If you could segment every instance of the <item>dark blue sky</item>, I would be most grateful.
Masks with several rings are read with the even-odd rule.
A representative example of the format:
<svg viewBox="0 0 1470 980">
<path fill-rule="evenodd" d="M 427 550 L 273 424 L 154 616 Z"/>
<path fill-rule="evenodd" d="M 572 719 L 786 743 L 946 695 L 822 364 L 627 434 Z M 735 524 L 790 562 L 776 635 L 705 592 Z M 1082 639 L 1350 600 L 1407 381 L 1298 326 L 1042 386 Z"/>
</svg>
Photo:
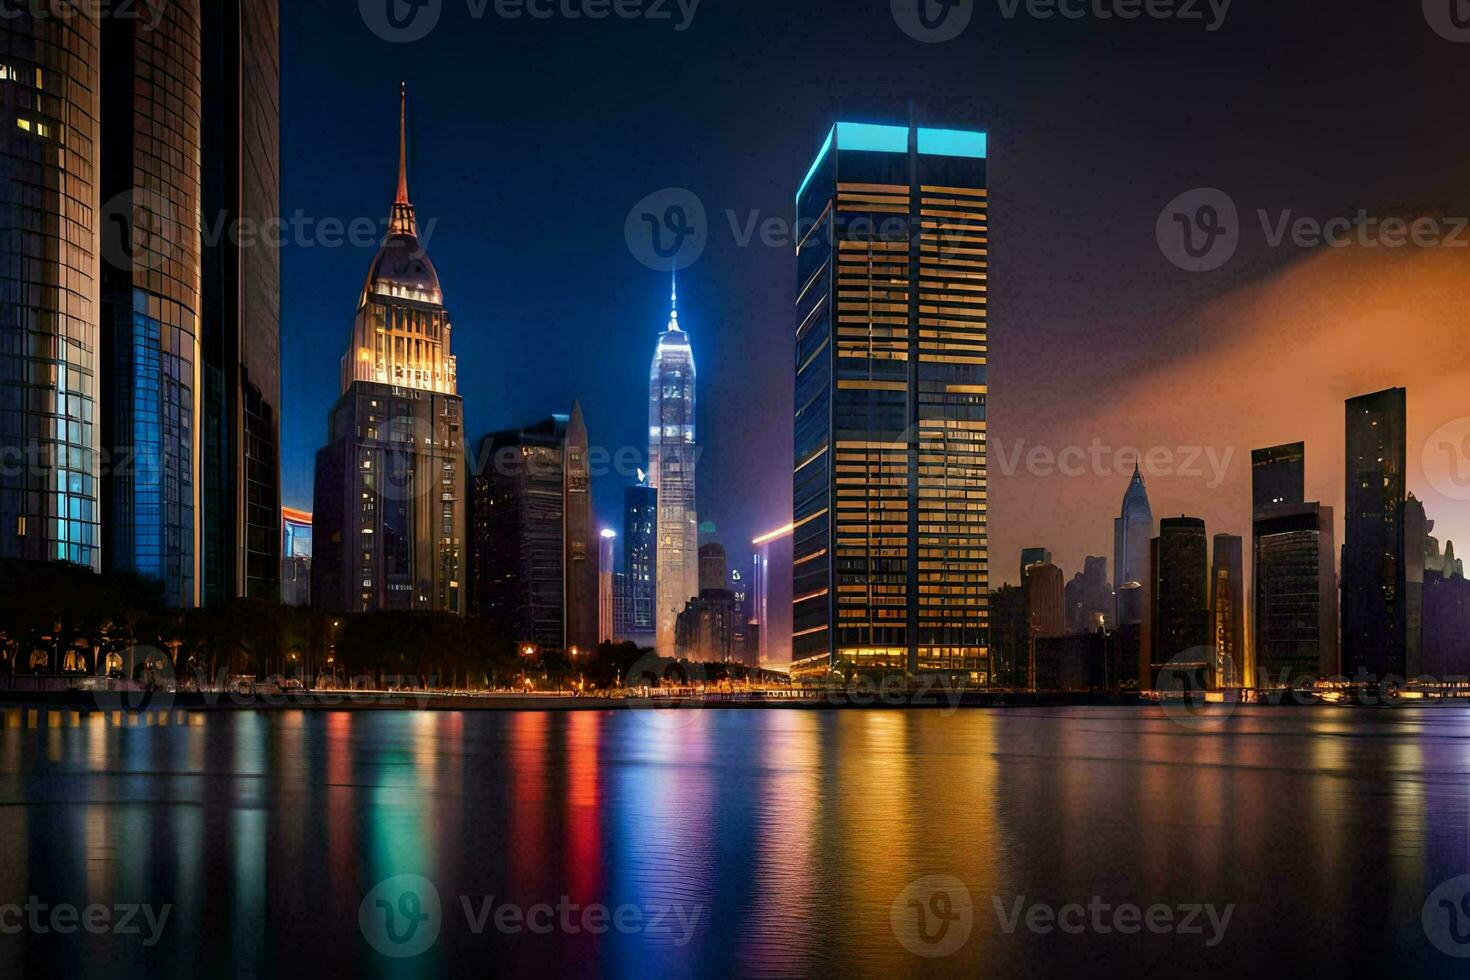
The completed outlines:
<svg viewBox="0 0 1470 980">
<path fill-rule="evenodd" d="M 397 84 L 410 86 L 413 196 L 447 294 L 470 438 L 583 405 L 594 445 L 645 447 L 648 360 L 667 316 L 668 277 L 641 266 L 624 242 L 624 218 L 641 197 L 671 186 L 694 190 L 710 215 L 709 248 L 681 278 L 681 316 L 699 363 L 700 509 L 743 563 L 742 542 L 790 517 L 792 250 L 738 242 L 729 220 L 789 219 L 794 190 L 834 118 L 903 121 L 912 97 L 921 122 L 990 131 L 992 199 L 993 426 L 1013 438 L 1054 428 L 1176 357 L 1215 342 L 1188 328 L 1189 311 L 1289 266 L 1301 256 L 1249 243 L 1226 274 L 1185 274 L 1162 260 L 1153 233 L 1161 206 L 1197 186 L 1226 187 L 1242 207 L 1296 208 L 1326 217 L 1352 208 L 1437 206 L 1459 197 L 1469 159 L 1457 94 L 1466 91 L 1470 48 L 1433 35 L 1414 4 L 1344 3 L 1323 11 L 1261 0 L 1236 0 L 1221 31 L 1175 21 L 1118 22 L 1005 19 L 996 3 L 980 2 L 966 34 L 945 44 L 918 43 L 898 29 L 887 0 L 703 0 L 688 31 L 669 21 L 472 18 L 466 0 L 445 0 L 438 28 L 417 43 L 389 44 L 368 29 L 355 0 L 283 3 L 283 211 L 321 218 L 385 220 L 394 190 Z M 373 249 L 288 245 L 284 258 L 283 417 L 286 504 L 310 508 L 313 455 L 322 441 L 354 308 Z M 1111 518 L 1124 487 L 1101 482 L 1094 506 L 1057 531 L 1023 499 L 996 533 L 998 552 L 1050 533 L 1070 569 L 1084 552 L 1108 554 Z M 598 519 L 617 526 L 623 481 L 608 477 L 597 486 Z M 1127 422 L 1075 437 L 1148 444 Z M 1009 503 L 997 477 L 993 513 Z"/>
</svg>

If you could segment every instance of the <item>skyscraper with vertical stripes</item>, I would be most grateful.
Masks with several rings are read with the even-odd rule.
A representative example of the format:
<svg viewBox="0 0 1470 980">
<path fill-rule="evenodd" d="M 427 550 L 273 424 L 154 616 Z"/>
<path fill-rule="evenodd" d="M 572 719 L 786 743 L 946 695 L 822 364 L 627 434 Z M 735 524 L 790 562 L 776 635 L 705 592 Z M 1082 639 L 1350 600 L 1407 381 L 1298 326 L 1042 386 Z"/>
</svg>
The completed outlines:
<svg viewBox="0 0 1470 980">
<path fill-rule="evenodd" d="M 955 671 L 983 679 L 990 671 L 988 640 L 987 436 L 988 140 L 984 132 L 840 122 L 827 135 L 798 191 L 794 503 L 793 674 L 810 677 L 840 666 L 879 671 Z"/>
<path fill-rule="evenodd" d="M 695 489 L 696 442 L 695 405 L 696 370 L 689 336 L 679 326 L 676 285 L 671 298 L 671 313 L 666 330 L 660 337 L 650 370 L 649 449 L 649 485 L 657 491 L 657 533 L 655 574 L 657 649 L 663 653 L 673 653 L 676 619 L 690 599 L 698 595 L 698 524 Z"/>
</svg>

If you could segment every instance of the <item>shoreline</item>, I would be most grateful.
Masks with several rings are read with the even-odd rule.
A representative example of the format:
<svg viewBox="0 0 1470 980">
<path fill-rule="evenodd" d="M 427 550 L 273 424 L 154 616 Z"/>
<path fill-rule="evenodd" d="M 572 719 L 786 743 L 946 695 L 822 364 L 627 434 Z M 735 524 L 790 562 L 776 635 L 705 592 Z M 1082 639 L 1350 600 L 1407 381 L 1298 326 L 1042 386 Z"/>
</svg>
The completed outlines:
<svg viewBox="0 0 1470 980">
<path fill-rule="evenodd" d="M 949 692 L 932 690 L 924 692 L 866 693 L 835 691 L 805 696 L 724 695 L 669 698 L 502 694 L 478 695 L 366 691 L 304 692 L 247 695 L 227 692 L 146 695 L 142 692 L 5 692 L 0 695 L 0 710 L 54 710 L 91 713 L 155 714 L 170 711 L 207 712 L 258 711 L 421 711 L 534 712 L 718 710 L 1003 710 L 1009 708 L 1102 707 L 1157 708 L 1161 703 L 1135 695 L 1008 692 Z M 1428 699 L 1386 704 L 1300 702 L 1287 696 L 1275 702 L 1216 702 L 1190 705 L 1185 710 L 1232 709 L 1242 706 L 1276 708 L 1390 708 L 1414 705 L 1448 707 L 1463 701 Z"/>
</svg>

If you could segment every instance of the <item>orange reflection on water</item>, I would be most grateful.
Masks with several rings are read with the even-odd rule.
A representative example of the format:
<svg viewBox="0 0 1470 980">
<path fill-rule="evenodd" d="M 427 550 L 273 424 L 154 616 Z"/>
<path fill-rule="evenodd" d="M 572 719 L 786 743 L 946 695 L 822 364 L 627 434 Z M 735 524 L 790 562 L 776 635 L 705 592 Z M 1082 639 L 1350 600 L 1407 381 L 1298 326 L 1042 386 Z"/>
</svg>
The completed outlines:
<svg viewBox="0 0 1470 980">
<path fill-rule="evenodd" d="M 544 713 L 516 713 L 510 724 L 509 747 L 509 824 L 510 878 L 515 896 L 526 897 L 539 895 L 544 882 L 544 872 L 550 857 L 548 846 L 546 773 L 548 716 Z"/>
</svg>

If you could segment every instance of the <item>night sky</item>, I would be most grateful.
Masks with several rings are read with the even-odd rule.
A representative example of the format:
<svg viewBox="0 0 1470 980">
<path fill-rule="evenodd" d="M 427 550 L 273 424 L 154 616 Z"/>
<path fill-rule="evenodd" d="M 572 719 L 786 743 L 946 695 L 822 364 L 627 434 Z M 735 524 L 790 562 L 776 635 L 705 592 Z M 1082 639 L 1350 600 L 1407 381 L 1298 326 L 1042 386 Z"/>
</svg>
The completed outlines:
<svg viewBox="0 0 1470 980">
<path fill-rule="evenodd" d="M 445 0 L 438 28 L 417 43 L 389 44 L 368 29 L 355 0 L 283 3 L 283 212 L 321 218 L 385 220 L 395 187 L 397 84 L 409 83 L 413 196 L 451 311 L 470 438 L 582 405 L 595 446 L 645 448 L 649 358 L 667 316 L 668 276 L 642 266 L 624 241 L 625 218 L 638 200 L 670 186 L 695 191 L 710 217 L 704 257 L 680 275 L 681 315 L 699 366 L 700 510 L 743 566 L 749 538 L 790 519 L 793 258 L 789 247 L 740 246 L 730 221 L 789 217 L 795 189 L 834 119 L 905 122 L 912 99 L 919 122 L 991 133 L 992 579 L 1013 580 L 1021 546 L 1049 545 L 1069 577 L 1086 554 L 1111 555 L 1111 530 L 1127 475 L 1056 476 L 1043 461 L 1025 472 L 1031 449 L 1102 446 L 1120 468 L 1124 446 L 1176 450 L 1148 479 L 1156 518 L 1188 511 L 1217 531 L 1249 534 L 1249 449 L 1306 437 L 1309 496 L 1341 507 L 1342 398 L 1398 383 L 1410 387 L 1410 483 L 1441 527 L 1470 551 L 1470 516 L 1434 440 L 1427 474 L 1421 450 L 1439 427 L 1470 414 L 1470 248 L 1272 248 L 1255 212 L 1325 220 L 1364 209 L 1379 215 L 1470 215 L 1470 47 L 1436 35 L 1417 3 L 1236 1 L 1217 32 L 1198 21 L 1005 18 L 997 0 L 979 3 L 967 31 L 949 43 L 920 43 L 899 30 L 887 0 L 703 0 L 688 31 L 663 20 L 472 19 L 465 0 Z M 285 503 L 310 509 L 313 458 L 339 390 L 339 363 L 373 248 L 291 244 L 283 255 Z M 1155 225 L 1167 202 L 1199 186 L 1225 190 L 1242 216 L 1239 253 L 1218 272 L 1184 272 L 1162 255 Z M 623 479 L 609 476 L 596 486 L 598 520 L 618 528 Z M 1219 481 L 1202 452 L 1197 475 L 1165 473 L 1189 464 L 1191 446 L 1229 460 Z M 1021 448 L 1019 473 L 1000 464 Z"/>
</svg>

